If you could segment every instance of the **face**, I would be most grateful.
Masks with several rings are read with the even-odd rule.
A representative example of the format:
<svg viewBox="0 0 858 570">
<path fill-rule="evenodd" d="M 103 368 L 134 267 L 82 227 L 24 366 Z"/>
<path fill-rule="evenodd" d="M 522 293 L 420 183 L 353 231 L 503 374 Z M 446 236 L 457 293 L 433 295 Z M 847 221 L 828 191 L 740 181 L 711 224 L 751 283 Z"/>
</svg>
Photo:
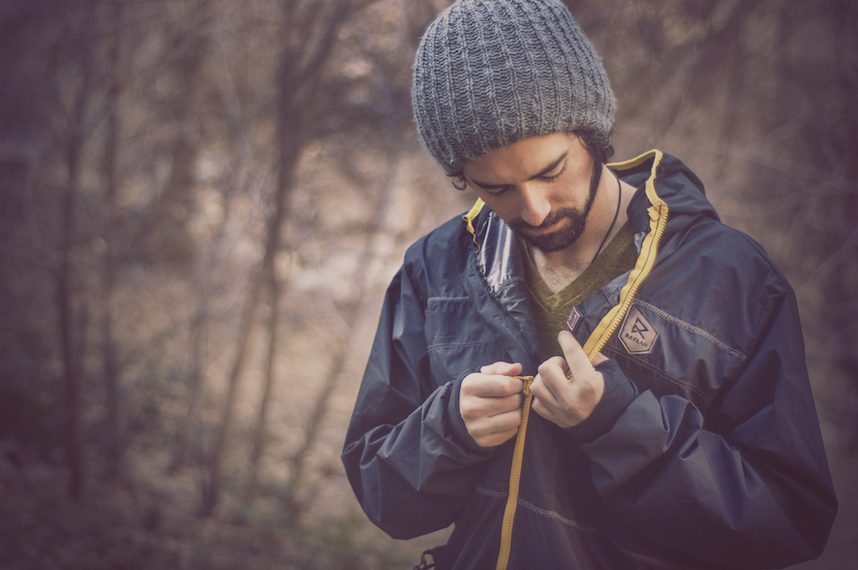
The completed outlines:
<svg viewBox="0 0 858 570">
<path fill-rule="evenodd" d="M 559 251 L 573 245 L 584 232 L 588 215 L 593 205 L 601 174 L 601 164 L 594 162 L 578 137 L 564 133 L 554 133 L 517 142 L 477 158 L 467 164 L 463 170 L 464 177 L 480 198 L 520 236 L 532 246 L 545 252 Z"/>
</svg>

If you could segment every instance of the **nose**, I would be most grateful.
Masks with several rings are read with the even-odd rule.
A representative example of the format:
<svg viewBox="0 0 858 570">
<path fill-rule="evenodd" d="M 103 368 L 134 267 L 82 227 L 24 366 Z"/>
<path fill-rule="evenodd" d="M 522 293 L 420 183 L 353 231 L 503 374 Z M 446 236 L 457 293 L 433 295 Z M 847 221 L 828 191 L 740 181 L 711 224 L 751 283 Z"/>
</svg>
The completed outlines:
<svg viewBox="0 0 858 570">
<path fill-rule="evenodd" d="M 544 191 L 529 185 L 521 187 L 522 206 L 520 216 L 523 221 L 535 227 L 540 226 L 551 211 L 550 203 Z"/>
</svg>

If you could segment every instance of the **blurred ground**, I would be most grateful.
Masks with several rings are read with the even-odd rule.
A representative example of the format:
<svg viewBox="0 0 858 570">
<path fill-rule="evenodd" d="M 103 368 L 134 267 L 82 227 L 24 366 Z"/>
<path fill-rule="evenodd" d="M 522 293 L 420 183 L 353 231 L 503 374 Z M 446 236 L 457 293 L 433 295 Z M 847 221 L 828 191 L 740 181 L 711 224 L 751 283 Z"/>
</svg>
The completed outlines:
<svg viewBox="0 0 858 570">
<path fill-rule="evenodd" d="M 0 484 L 0 570 L 157 570 L 378 569 L 410 568 L 419 561 L 421 551 L 445 542 L 445 531 L 410 541 L 392 540 L 365 520 L 348 488 L 344 473 L 337 473 L 331 478 L 332 500 L 317 502 L 322 512 L 314 512 L 309 523 L 293 528 L 278 511 L 279 499 L 275 494 L 260 502 L 265 506 L 251 508 L 230 495 L 217 516 L 204 520 L 193 515 L 199 494 L 194 474 L 164 477 L 169 458 L 165 453 L 151 450 L 131 450 L 131 466 L 125 485 L 94 485 L 80 505 L 67 500 L 63 471 L 43 465 L 29 464 L 24 472 L 7 461 Z M 841 507 L 828 545 L 821 558 L 795 567 L 803 570 L 844 570 L 853 567 L 858 555 L 858 453 L 844 449 L 849 439 L 833 423 L 822 423 L 831 467 Z"/>
</svg>

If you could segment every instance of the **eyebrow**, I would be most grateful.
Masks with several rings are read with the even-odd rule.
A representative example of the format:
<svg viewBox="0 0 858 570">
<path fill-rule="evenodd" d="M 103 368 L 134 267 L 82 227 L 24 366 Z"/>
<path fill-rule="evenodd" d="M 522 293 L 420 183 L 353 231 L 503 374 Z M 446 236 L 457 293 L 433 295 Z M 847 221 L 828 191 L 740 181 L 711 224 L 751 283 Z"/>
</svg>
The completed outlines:
<svg viewBox="0 0 858 570">
<path fill-rule="evenodd" d="M 527 181 L 531 181 L 544 176 L 556 168 L 565 160 L 568 155 L 569 150 L 565 150 L 560 156 L 539 172 L 526 180 Z M 473 179 L 472 178 L 471 183 L 485 190 L 495 190 L 507 187 L 513 185 L 508 183 L 500 184 L 493 184 L 483 183 Z"/>
</svg>

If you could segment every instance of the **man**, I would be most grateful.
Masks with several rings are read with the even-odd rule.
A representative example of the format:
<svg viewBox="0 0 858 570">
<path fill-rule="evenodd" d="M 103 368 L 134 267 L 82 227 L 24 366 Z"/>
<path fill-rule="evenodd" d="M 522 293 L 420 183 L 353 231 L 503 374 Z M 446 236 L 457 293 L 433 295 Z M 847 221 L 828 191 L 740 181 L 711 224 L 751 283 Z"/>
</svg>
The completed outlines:
<svg viewBox="0 0 858 570">
<path fill-rule="evenodd" d="M 369 518 L 395 538 L 410 538 L 456 524 L 447 545 L 436 553 L 437 568 L 780 568 L 821 554 L 837 509 L 807 375 L 796 303 L 790 286 L 756 242 L 719 222 L 698 178 L 676 159 L 657 151 L 608 167 L 615 101 L 599 58 L 563 4 L 550 0 L 461 0 L 440 14 L 423 36 L 415 61 L 412 96 L 417 128 L 430 153 L 449 174 L 473 189 L 481 200 L 462 218 L 451 220 L 411 246 L 389 289 L 342 455 L 352 487 Z"/>
</svg>

